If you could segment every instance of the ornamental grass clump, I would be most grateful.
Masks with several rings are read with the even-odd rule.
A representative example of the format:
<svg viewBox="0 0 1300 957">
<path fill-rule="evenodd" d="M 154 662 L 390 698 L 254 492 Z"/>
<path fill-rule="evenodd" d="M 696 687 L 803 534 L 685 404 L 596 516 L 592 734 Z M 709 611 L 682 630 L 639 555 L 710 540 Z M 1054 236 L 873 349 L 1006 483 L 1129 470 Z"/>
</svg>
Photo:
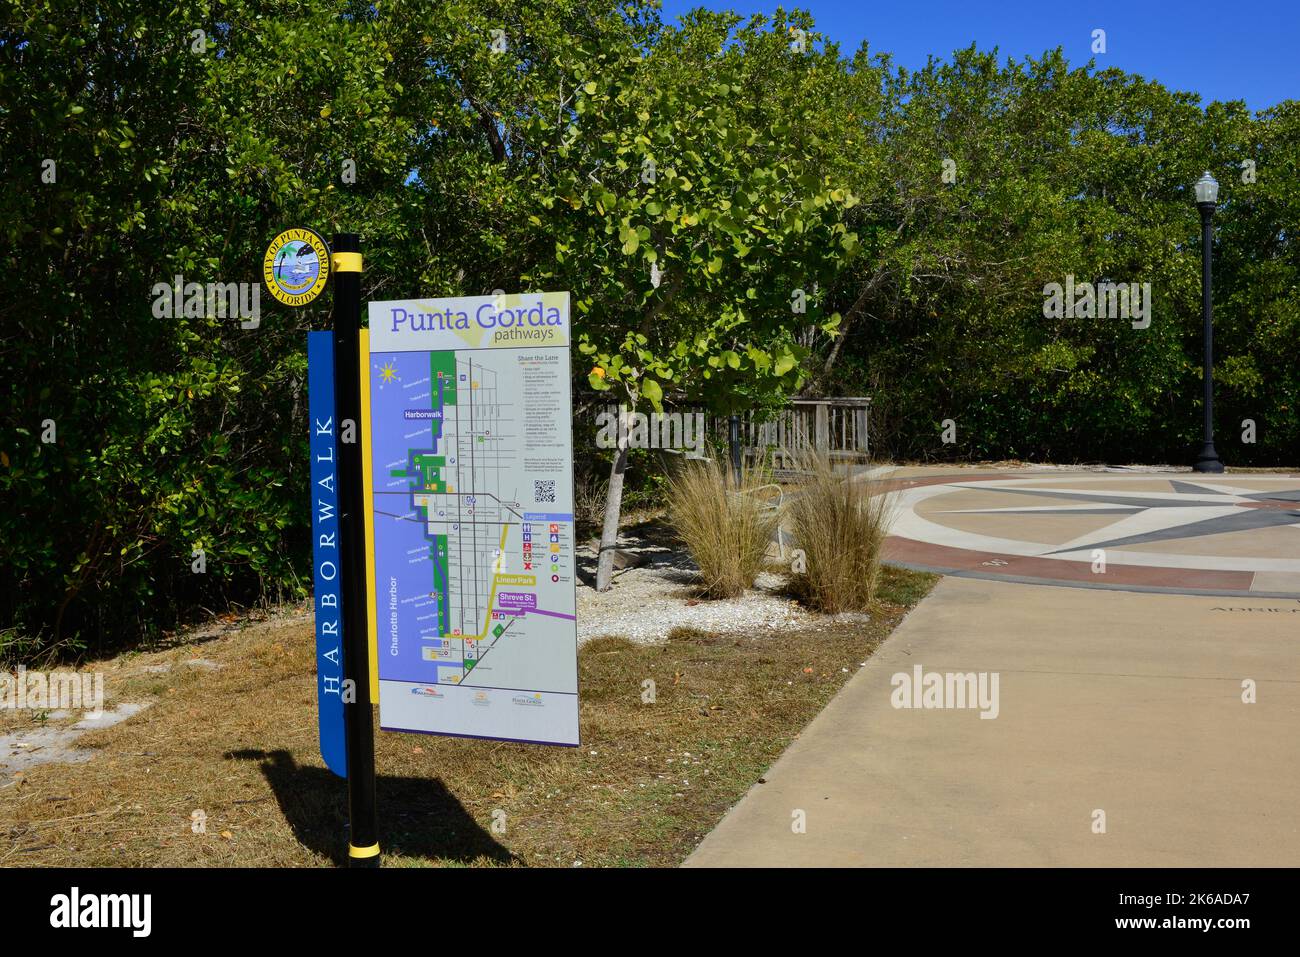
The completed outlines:
<svg viewBox="0 0 1300 957">
<path fill-rule="evenodd" d="M 852 470 L 836 469 L 826 457 L 808 454 L 800 464 L 803 477 L 787 502 L 785 523 L 798 550 L 792 561 L 792 587 L 798 597 L 812 609 L 831 614 L 865 609 L 874 598 L 881 571 L 881 549 L 894 515 L 893 494 L 882 490 L 878 482 L 853 474 Z"/>
<path fill-rule="evenodd" d="M 704 596 L 712 598 L 729 598 L 738 596 L 751 586 L 765 566 L 767 550 L 774 540 L 779 515 L 764 494 L 764 475 L 758 470 L 743 469 L 739 486 L 733 487 L 723 466 L 714 460 L 686 460 L 671 476 L 668 485 L 669 521 L 699 568 Z"/>
</svg>

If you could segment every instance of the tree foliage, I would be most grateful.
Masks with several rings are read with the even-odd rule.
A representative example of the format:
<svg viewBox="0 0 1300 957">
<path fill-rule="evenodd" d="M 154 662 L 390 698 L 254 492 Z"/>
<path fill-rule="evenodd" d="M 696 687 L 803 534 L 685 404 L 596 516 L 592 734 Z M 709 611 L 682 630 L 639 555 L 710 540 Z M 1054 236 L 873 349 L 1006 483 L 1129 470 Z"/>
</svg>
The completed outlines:
<svg viewBox="0 0 1300 957">
<path fill-rule="evenodd" d="M 1113 70 L 1069 66 L 1058 51 L 1015 64 L 970 48 L 912 74 L 866 48 L 845 56 L 800 12 L 748 19 L 700 11 L 668 26 L 650 0 L 390 0 L 177 0 L 152 7 L 119 0 L 4 0 L 0 5 L 0 210 L 7 295 L 0 304 L 0 576 L 0 654 L 93 651 L 167 627 L 197 612 L 304 592 L 308 558 L 303 333 L 327 324 L 328 297 L 295 312 L 264 302 L 257 329 L 210 313 L 154 318 L 152 288 L 173 281 L 258 283 L 266 243 L 290 224 L 363 234 L 367 298 L 477 294 L 549 287 L 572 290 L 581 351 L 574 382 L 585 396 L 621 396 L 641 404 L 703 403 L 717 411 L 777 406 L 798 388 L 874 395 L 873 431 L 896 455 L 1181 461 L 1200 425 L 1199 229 L 1190 184 L 1208 167 L 1223 184 L 1215 247 L 1220 446 L 1229 463 L 1293 464 L 1299 442 L 1300 106 L 1290 100 L 1258 116 Z M 1152 326 L 1135 331 L 1124 321 L 1042 317 L 1043 285 L 1066 277 L 1152 283 Z M 937 422 L 950 416 L 960 423 L 958 447 L 939 447 Z M 1233 442 L 1245 417 L 1257 422 L 1257 445 Z"/>
<path fill-rule="evenodd" d="M 1187 461 L 1201 428 L 1200 221 L 1191 186 L 1206 168 L 1223 184 L 1215 224 L 1216 409 L 1224 457 L 1230 464 L 1293 462 L 1300 435 L 1295 407 L 1300 266 L 1295 239 L 1300 113 L 1294 100 L 1254 118 L 1237 102 L 1201 108 L 1196 97 L 1114 70 L 1071 69 L 1058 50 L 1017 64 L 971 48 L 913 74 L 896 70 L 886 84 L 875 163 L 863 163 L 851 188 L 866 198 L 850 220 L 867 252 L 841 274 L 832 303 L 845 313 L 846 338 L 823 353 L 822 386 L 841 392 L 869 392 L 881 446 L 902 457 L 1020 458 L 1059 461 Z M 1122 318 L 1043 317 L 1044 287 L 1071 276 L 1078 282 L 1151 283 L 1151 326 L 1138 330 Z M 958 445 L 941 446 L 938 425 L 946 417 L 958 421 Z M 1239 442 L 1245 418 L 1257 424 L 1255 444 Z M 945 159 L 956 176 L 944 182 Z"/>
</svg>

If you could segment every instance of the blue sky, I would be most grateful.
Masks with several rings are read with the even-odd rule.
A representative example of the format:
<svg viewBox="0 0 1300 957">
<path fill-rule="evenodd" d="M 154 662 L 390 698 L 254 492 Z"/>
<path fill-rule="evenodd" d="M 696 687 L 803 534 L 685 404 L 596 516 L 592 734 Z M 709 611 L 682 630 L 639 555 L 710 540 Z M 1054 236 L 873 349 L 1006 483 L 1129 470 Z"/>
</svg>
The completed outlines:
<svg viewBox="0 0 1300 957">
<path fill-rule="evenodd" d="M 1199 93 L 1203 101 L 1243 99 L 1251 110 L 1262 110 L 1285 99 L 1300 99 L 1300 0 L 1138 0 L 1087 2 L 1080 0 L 897 0 L 881 3 L 870 0 L 788 0 L 781 6 L 810 10 L 819 31 L 841 44 L 842 54 L 852 54 L 865 39 L 873 52 L 892 52 L 896 64 L 910 68 L 923 66 L 929 53 L 945 57 L 975 41 L 983 51 L 997 47 L 1002 58 L 1019 58 L 1061 46 L 1072 66 L 1085 64 L 1092 56 L 1092 30 L 1105 29 L 1107 53 L 1095 56 L 1099 67 L 1113 66 L 1160 82 L 1169 88 Z M 771 13 L 779 4 L 760 0 L 662 0 L 666 20 L 699 6 L 744 14 Z"/>
</svg>

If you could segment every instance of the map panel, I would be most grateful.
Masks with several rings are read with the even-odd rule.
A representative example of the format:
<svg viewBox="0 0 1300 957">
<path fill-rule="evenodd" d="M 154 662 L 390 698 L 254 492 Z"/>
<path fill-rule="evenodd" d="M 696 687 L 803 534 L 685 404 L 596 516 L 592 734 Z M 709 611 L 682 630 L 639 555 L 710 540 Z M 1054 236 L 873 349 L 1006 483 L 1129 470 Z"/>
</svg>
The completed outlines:
<svg viewBox="0 0 1300 957">
<path fill-rule="evenodd" d="M 568 298 L 564 293 L 370 303 L 368 457 L 381 727 L 385 729 L 576 745 L 578 708 Z"/>
</svg>

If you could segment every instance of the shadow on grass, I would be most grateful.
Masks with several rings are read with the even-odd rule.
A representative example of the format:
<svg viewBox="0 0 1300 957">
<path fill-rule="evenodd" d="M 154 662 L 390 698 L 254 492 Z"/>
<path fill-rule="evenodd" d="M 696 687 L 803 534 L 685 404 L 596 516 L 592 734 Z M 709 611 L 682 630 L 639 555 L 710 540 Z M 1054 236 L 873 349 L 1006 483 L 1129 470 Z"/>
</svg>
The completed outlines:
<svg viewBox="0 0 1300 957">
<path fill-rule="evenodd" d="M 377 784 L 381 848 L 384 854 L 468 864 L 485 859 L 497 864 L 520 863 L 520 859 L 502 845 L 472 817 L 439 780 L 378 775 Z M 331 859 L 336 865 L 346 866 L 347 784 L 325 768 L 299 766 L 289 751 L 238 750 L 227 753 L 227 758 L 261 762 L 261 768 L 296 839 L 306 847 Z"/>
</svg>

